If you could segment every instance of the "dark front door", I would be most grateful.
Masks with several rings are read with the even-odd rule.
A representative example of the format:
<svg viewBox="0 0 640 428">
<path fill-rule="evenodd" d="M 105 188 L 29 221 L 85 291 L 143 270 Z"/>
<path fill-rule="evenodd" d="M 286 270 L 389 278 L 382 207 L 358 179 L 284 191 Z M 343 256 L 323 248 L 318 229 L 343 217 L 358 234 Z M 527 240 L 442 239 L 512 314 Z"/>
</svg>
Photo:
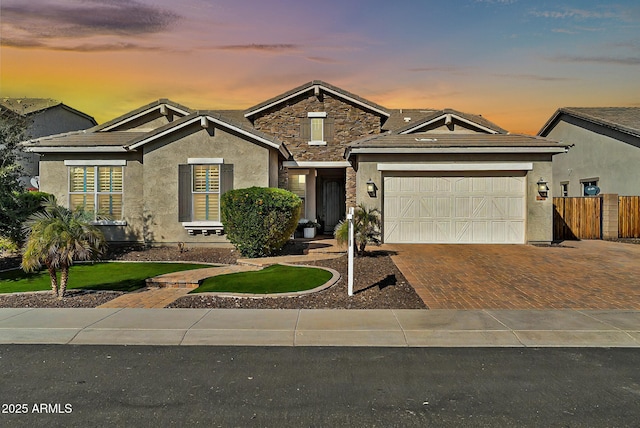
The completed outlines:
<svg viewBox="0 0 640 428">
<path fill-rule="evenodd" d="M 323 205 L 325 209 L 325 233 L 333 232 L 337 223 L 341 220 L 341 215 L 340 202 L 343 202 L 341 184 L 337 181 L 324 181 L 323 192 Z"/>
<path fill-rule="evenodd" d="M 323 230 L 325 234 L 332 234 L 338 222 L 345 217 L 345 182 L 345 170 L 339 169 L 334 169 L 330 170 L 318 170 L 317 192 L 318 196 L 317 203 L 319 221 L 323 226 Z"/>
</svg>

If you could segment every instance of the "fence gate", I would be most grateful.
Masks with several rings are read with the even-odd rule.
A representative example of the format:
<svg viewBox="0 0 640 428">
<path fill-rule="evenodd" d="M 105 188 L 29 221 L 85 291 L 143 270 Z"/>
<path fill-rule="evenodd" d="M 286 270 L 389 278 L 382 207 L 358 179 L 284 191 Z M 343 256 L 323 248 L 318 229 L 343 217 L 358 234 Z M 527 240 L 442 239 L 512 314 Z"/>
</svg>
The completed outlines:
<svg viewBox="0 0 640 428">
<path fill-rule="evenodd" d="M 554 231 L 553 235 L 555 240 L 597 239 L 601 239 L 602 234 L 601 221 L 602 214 L 601 205 L 601 198 L 597 197 L 557 197 L 553 198 L 554 212 Z"/>
<path fill-rule="evenodd" d="M 620 196 L 618 202 L 618 233 L 620 238 L 640 238 L 640 196 Z"/>
</svg>

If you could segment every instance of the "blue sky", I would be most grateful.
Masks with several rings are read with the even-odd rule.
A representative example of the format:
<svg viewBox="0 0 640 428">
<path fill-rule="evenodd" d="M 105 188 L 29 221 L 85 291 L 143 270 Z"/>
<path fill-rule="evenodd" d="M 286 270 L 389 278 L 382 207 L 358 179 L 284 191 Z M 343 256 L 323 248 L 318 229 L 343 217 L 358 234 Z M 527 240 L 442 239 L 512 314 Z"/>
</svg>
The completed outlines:
<svg viewBox="0 0 640 428">
<path fill-rule="evenodd" d="M 597 2 L 588 0 L 543 2 L 520 0 L 392 1 L 326 0 L 321 3 L 295 1 L 199 0 L 164 1 L 129 0 L 3 0 L 1 5 L 0 96 L 54 97 L 95 117 L 100 123 L 158 98 L 168 98 L 195 108 L 245 108 L 312 79 L 321 79 L 391 108 L 452 108 L 482 115 L 513 132 L 535 133 L 559 106 L 640 106 L 640 6 L 637 1 Z"/>
</svg>

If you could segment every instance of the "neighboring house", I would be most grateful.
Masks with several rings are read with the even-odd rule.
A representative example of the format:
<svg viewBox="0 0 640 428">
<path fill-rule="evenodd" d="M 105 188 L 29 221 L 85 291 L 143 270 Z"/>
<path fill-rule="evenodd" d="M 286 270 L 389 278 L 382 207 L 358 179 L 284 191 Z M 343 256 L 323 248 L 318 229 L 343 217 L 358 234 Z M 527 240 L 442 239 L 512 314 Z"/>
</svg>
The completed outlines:
<svg viewBox="0 0 640 428">
<path fill-rule="evenodd" d="M 552 240 L 552 202 L 536 196 L 536 181 L 551 174 L 551 157 L 566 147 L 542 138 L 512 135 L 484 118 L 452 110 L 391 110 L 322 81 L 312 81 L 243 111 L 195 111 L 167 100 L 160 100 L 90 130 L 37 139 L 27 144 L 29 150 L 40 154 L 42 190 L 55 194 L 60 200 L 110 216 L 110 220 L 98 220 L 112 241 L 143 241 L 156 244 L 225 242 L 219 215 L 219 197 L 228 189 L 255 186 L 288 188 L 303 199 L 303 217 L 317 220 L 328 234 L 345 215 L 347 208 L 361 202 L 381 208 L 386 242 L 489 242 L 520 243 Z M 366 191 L 367 182 L 375 183 L 378 192 L 371 197 Z"/>
<path fill-rule="evenodd" d="M 86 129 L 98 124 L 93 117 L 70 107 L 57 100 L 37 98 L 5 98 L 0 98 L 0 116 L 16 116 L 26 121 L 26 138 L 33 139 L 64 132 Z M 29 179 L 38 175 L 38 156 L 34 154 L 25 154 L 22 158 L 20 163 L 23 168 L 24 179 L 29 186 Z"/>
<path fill-rule="evenodd" d="M 581 108 L 559 108 L 537 134 L 570 145 L 570 150 L 553 158 L 553 178 L 554 186 L 551 190 L 553 196 L 567 196 L 571 197 L 586 196 L 585 187 L 592 185 L 598 186 L 601 193 L 616 194 L 623 196 L 635 196 L 640 194 L 640 108 L 633 107 Z"/>
</svg>

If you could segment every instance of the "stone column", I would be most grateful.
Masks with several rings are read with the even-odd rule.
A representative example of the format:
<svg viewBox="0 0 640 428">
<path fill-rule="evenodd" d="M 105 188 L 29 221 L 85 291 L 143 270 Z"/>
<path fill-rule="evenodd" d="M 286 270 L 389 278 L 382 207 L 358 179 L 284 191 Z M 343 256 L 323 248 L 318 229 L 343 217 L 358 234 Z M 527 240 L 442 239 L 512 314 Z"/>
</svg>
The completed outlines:
<svg viewBox="0 0 640 428">
<path fill-rule="evenodd" d="M 346 167 L 346 204 L 347 212 L 349 207 L 356 207 L 356 171 L 351 167 Z"/>
<path fill-rule="evenodd" d="M 602 239 L 618 239 L 618 210 L 619 204 L 618 199 L 619 199 L 617 194 L 601 194 L 602 212 Z"/>
</svg>

